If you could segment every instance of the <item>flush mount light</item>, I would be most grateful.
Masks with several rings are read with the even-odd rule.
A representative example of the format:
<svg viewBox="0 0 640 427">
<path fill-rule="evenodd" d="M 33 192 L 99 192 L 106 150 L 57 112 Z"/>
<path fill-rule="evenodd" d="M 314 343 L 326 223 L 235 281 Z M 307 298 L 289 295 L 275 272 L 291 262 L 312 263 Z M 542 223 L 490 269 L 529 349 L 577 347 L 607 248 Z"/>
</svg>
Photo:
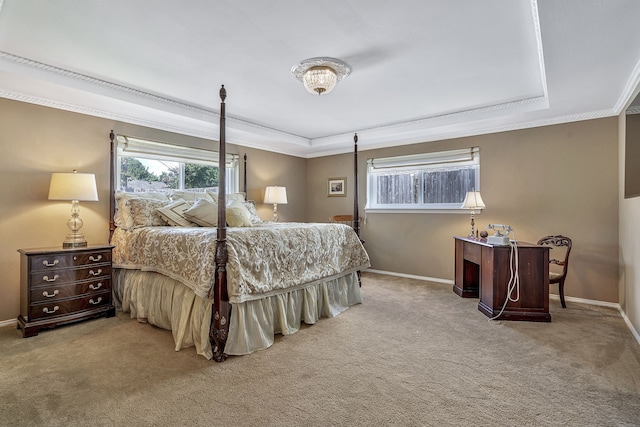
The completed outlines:
<svg viewBox="0 0 640 427">
<path fill-rule="evenodd" d="M 317 57 L 304 60 L 292 67 L 291 72 L 304 86 L 309 93 L 321 95 L 331 92 L 338 81 L 342 80 L 350 74 L 350 67 L 344 62 L 334 58 L 326 57 Z"/>
</svg>

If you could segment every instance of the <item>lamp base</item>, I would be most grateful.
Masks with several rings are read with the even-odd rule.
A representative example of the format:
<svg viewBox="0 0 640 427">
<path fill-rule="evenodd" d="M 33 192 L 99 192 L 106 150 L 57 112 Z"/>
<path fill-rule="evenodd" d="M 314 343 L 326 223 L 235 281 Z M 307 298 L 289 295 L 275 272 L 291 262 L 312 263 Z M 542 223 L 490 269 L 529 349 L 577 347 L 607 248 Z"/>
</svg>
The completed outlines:
<svg viewBox="0 0 640 427">
<path fill-rule="evenodd" d="M 87 247 L 87 242 L 86 240 L 84 241 L 67 241 L 63 242 L 63 249 L 74 248 L 80 248 Z"/>
<path fill-rule="evenodd" d="M 63 243 L 63 249 L 74 248 L 80 248 L 87 247 L 87 242 L 83 233 L 79 232 L 76 231 L 71 233 L 67 234 L 66 239 Z"/>
</svg>

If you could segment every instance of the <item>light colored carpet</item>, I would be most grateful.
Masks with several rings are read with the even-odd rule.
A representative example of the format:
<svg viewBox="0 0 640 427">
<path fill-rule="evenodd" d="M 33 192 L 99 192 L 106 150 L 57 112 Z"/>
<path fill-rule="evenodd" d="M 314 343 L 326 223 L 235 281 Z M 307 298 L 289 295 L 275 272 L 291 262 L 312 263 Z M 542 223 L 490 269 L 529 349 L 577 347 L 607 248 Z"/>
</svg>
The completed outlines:
<svg viewBox="0 0 640 427">
<path fill-rule="evenodd" d="M 110 319 L 97 319 L 42 332 L 36 337 L 24 339 L 13 329 L 0 330 L 0 424 L 8 426 L 172 426 L 176 425 L 281 426 L 460 426 L 497 425 L 640 426 L 640 348 L 617 311 L 572 303 L 563 311 L 558 301 L 551 301 L 552 323 L 490 322 L 477 309 L 477 300 L 460 298 L 451 291 L 451 286 L 366 273 L 362 275 L 364 304 L 355 306 L 335 318 L 323 320 L 290 336 L 278 338 L 272 348 L 246 356 L 232 357 L 222 364 L 206 360 L 190 349 L 174 352 L 170 333 L 119 315 Z"/>
</svg>

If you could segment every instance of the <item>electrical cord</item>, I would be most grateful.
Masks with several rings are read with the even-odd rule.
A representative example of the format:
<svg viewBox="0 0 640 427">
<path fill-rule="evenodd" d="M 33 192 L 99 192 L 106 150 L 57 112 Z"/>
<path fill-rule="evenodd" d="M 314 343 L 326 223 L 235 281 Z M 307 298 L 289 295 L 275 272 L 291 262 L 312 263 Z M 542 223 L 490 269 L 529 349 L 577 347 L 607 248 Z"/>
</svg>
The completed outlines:
<svg viewBox="0 0 640 427">
<path fill-rule="evenodd" d="M 515 231 L 513 234 L 514 239 L 509 241 L 510 249 L 510 278 L 507 287 L 507 292 L 505 300 L 499 313 L 495 316 L 488 319 L 489 322 L 493 322 L 502 315 L 509 301 L 516 302 L 520 299 L 520 282 L 518 270 L 518 252 L 517 241 L 515 238 Z M 514 290 L 516 291 L 516 296 L 512 297 Z M 494 323 L 500 323 L 499 321 Z"/>
</svg>

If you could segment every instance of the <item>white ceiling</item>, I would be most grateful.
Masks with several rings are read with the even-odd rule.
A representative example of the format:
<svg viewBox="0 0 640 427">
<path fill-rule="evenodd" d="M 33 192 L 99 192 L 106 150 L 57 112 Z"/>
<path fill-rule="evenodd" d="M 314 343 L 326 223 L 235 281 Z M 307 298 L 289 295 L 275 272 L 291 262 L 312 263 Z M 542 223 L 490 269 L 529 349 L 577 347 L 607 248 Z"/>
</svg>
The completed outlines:
<svg viewBox="0 0 640 427">
<path fill-rule="evenodd" d="M 640 77 L 640 0 L 343 0 L 339 2 L 265 0 L 108 0 L 62 0 L 50 1 L 0 0 L 0 96 L 205 138 L 217 139 L 220 101 L 218 91 L 222 83 L 227 90 L 227 141 L 303 157 L 311 157 L 351 151 L 354 132 L 358 132 L 360 149 L 384 147 L 618 115 L 634 92 Z M 304 59 L 319 56 L 337 57 L 350 65 L 353 72 L 329 94 L 314 97 L 290 72 L 292 66 Z"/>
</svg>

